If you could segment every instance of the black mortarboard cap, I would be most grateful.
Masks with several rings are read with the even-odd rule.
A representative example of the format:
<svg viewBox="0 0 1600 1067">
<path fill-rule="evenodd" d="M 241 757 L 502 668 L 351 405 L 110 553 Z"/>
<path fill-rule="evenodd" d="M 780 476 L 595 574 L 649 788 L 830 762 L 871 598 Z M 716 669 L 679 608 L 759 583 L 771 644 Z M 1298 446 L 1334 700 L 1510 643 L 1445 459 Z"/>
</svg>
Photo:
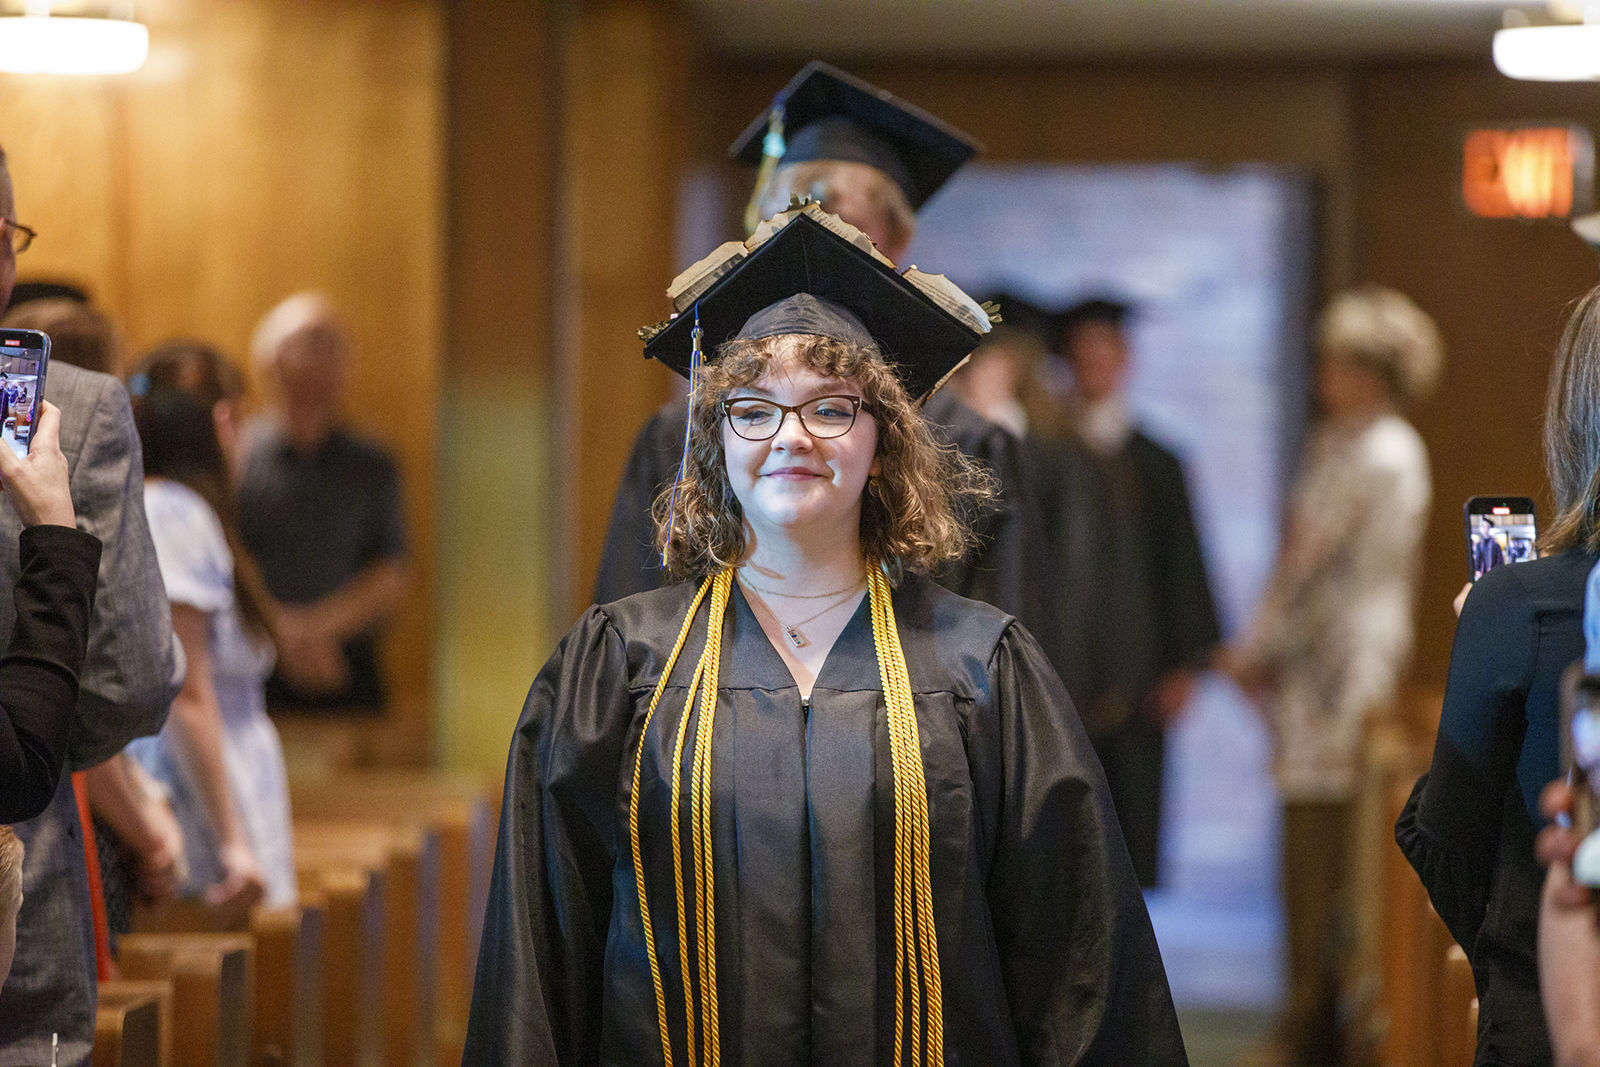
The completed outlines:
<svg viewBox="0 0 1600 1067">
<path fill-rule="evenodd" d="M 1098 296 L 1073 304 L 1055 315 L 1055 338 L 1064 338 L 1073 328 L 1090 323 L 1104 323 L 1121 328 L 1134 310 L 1132 304 L 1105 296 Z"/>
<path fill-rule="evenodd" d="M 697 319 L 703 331 L 703 358 L 713 360 L 718 347 L 739 334 L 753 317 L 802 292 L 821 299 L 822 309 L 802 300 L 773 313 L 793 327 L 783 332 L 823 332 L 827 336 L 838 336 L 836 325 L 808 329 L 806 316 L 827 315 L 830 304 L 845 310 L 864 326 L 913 399 L 923 399 L 969 356 L 982 335 L 882 261 L 805 213 L 797 213 L 785 226 L 743 259 L 691 305 L 649 337 L 644 352 L 687 377 L 692 363 L 692 331 Z M 772 323 L 761 324 L 762 336 L 773 336 Z"/>
<path fill-rule="evenodd" d="M 1001 323 L 1007 328 L 1031 335 L 1049 347 L 1055 343 L 1055 322 L 1058 317 L 1035 303 L 1005 290 L 996 290 L 986 297 L 982 303 L 997 307 Z"/>
<path fill-rule="evenodd" d="M 888 175 L 904 192 L 913 210 L 917 210 L 981 147 L 976 141 L 930 114 L 846 72 L 819 61 L 809 62 L 774 98 L 772 108 L 783 107 L 784 163 L 831 159 L 869 164 Z M 771 107 L 755 119 L 730 147 L 729 155 L 750 166 L 761 164 Z"/>
</svg>

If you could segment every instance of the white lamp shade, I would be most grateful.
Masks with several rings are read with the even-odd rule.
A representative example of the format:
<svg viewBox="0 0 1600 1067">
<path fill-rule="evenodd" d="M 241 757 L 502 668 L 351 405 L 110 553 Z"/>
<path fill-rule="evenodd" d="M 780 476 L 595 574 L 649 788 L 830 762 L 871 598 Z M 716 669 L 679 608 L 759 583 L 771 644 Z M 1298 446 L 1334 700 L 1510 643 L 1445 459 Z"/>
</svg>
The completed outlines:
<svg viewBox="0 0 1600 1067">
<path fill-rule="evenodd" d="M 149 47 L 148 29 L 140 23 L 122 19 L 43 16 L 0 16 L 0 71 L 18 73 L 87 74 L 120 74 L 135 71 L 144 63 Z"/>
<path fill-rule="evenodd" d="M 1493 59 L 1498 70 L 1509 77 L 1526 80 L 1551 81 L 1575 81 L 1600 79 L 1600 24 L 1570 24 L 1508 28 L 1497 31 L 1493 41 Z"/>
</svg>

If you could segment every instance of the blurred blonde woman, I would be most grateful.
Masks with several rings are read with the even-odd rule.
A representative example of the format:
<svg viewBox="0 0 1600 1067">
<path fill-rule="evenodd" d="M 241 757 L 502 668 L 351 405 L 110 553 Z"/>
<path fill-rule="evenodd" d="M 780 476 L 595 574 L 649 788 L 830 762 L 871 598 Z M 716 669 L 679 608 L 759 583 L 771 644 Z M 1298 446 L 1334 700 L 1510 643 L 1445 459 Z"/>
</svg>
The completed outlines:
<svg viewBox="0 0 1600 1067">
<path fill-rule="evenodd" d="M 1318 321 L 1316 391 L 1320 412 L 1291 490 L 1287 527 L 1277 562 L 1253 622 L 1222 663 L 1261 704 L 1275 734 L 1275 770 L 1283 817 L 1282 873 L 1288 944 L 1289 1002 L 1282 1031 L 1292 1062 L 1336 1062 L 1339 1037 L 1335 1022 L 1338 943 L 1343 936 L 1345 880 L 1357 768 L 1367 718 L 1392 704 L 1412 647 L 1412 609 L 1431 494 L 1427 448 L 1402 411 L 1431 393 L 1442 366 L 1442 345 L 1435 323 L 1407 297 L 1390 289 L 1370 285 L 1336 295 Z"/>
</svg>

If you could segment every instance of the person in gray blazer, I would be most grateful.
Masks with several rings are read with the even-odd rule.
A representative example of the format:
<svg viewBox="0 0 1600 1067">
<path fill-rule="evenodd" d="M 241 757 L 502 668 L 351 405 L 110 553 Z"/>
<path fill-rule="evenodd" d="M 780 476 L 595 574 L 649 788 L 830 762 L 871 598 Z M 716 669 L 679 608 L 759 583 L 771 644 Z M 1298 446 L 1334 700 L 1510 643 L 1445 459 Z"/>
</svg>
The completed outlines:
<svg viewBox="0 0 1600 1067">
<path fill-rule="evenodd" d="M 44 393 L 62 412 L 60 439 L 80 528 L 98 537 L 104 545 L 68 764 L 80 771 L 116 755 L 133 738 L 158 732 L 182 681 L 183 667 L 173 639 L 168 605 L 144 511 L 142 457 L 126 391 L 117 379 L 62 363 L 49 368 Z M 27 846 L 14 966 L 0 993 L 0 1067 L 50 1063 L 52 1034 L 60 1034 L 60 1067 L 88 1065 L 94 1032 L 96 977 L 90 899 L 82 834 L 69 775 L 65 776 L 45 813 L 14 828 Z M 0 149 L 0 306 L 7 304 L 15 278 L 15 255 L 32 235 L 17 222 L 11 177 Z M 0 588 L 9 589 L 18 580 L 21 521 L 9 500 L 0 492 Z M 0 633 L 9 633 L 15 621 L 10 595 L 0 596 Z"/>
</svg>

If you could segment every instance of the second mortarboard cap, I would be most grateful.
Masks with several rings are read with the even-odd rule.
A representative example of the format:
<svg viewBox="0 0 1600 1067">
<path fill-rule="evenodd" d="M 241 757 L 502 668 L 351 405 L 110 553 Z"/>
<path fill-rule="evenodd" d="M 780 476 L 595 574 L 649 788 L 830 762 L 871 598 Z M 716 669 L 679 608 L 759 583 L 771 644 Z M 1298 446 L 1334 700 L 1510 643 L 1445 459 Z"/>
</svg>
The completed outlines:
<svg viewBox="0 0 1600 1067">
<path fill-rule="evenodd" d="M 753 167 L 761 163 L 772 110 L 782 108 L 783 163 L 823 160 L 841 160 L 868 164 L 883 172 L 901 188 L 914 211 L 918 209 L 981 147 L 976 141 L 927 112 L 824 62 L 816 61 L 807 64 L 776 96 L 770 109 L 756 118 L 729 148 L 730 156 Z"/>
<path fill-rule="evenodd" d="M 989 326 L 988 315 L 944 278 L 910 269 L 903 274 L 855 242 L 856 231 L 812 205 L 776 218 L 783 226 L 738 261 L 692 304 L 657 330 L 646 329 L 645 353 L 687 376 L 693 361 L 695 325 L 702 327 L 705 359 L 713 359 L 717 346 L 737 336 L 773 336 L 779 333 L 814 333 L 854 341 L 866 340 L 855 331 L 865 330 L 916 401 L 929 395 L 967 358 Z M 810 294 L 817 301 L 789 300 L 799 294 Z"/>
<path fill-rule="evenodd" d="M 994 290 L 984 300 L 985 305 L 995 305 L 1003 319 L 1003 324 L 1011 331 L 1029 334 L 1048 347 L 1055 341 L 1057 315 L 1053 314 L 1034 302 L 1018 296 L 1007 290 Z"/>
<path fill-rule="evenodd" d="M 1103 323 L 1122 328 L 1133 311 L 1133 304 L 1103 296 L 1097 296 L 1074 304 L 1055 315 L 1055 338 L 1062 338 L 1078 326 L 1093 323 Z"/>
</svg>

